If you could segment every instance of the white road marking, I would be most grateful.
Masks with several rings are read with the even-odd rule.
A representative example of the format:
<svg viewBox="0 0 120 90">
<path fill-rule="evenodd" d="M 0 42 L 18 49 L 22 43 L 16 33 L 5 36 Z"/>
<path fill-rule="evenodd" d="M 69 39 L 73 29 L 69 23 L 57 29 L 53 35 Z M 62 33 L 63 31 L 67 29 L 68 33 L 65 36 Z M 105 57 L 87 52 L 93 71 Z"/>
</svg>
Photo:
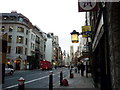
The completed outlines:
<svg viewBox="0 0 120 90">
<path fill-rule="evenodd" d="M 39 78 L 28 81 L 25 82 L 25 84 L 31 83 L 45 78 L 49 77 L 49 75 Z M 9 86 L 3 89 L 7 89 L 12 88 L 18 86 L 18 84 L 14 84 L 16 85 Z M 54 74 L 52 75 L 57 75 L 58 73 Z"/>
<path fill-rule="evenodd" d="M 19 77 L 14 77 L 6 79 L 7 80 L 18 78 Z M 37 74 L 29 74 L 31 75 L 27 75 L 30 76 L 35 75 Z M 36 73 L 39 74 L 43 74 L 41 73 Z"/>
<path fill-rule="evenodd" d="M 50 77 L 48 76 L 50 75 L 39 78 L 28 81 L 25 82 L 25 84 L 26 84 L 40 80 L 45 78 Z M 7 89 L 12 88 L 18 86 L 18 84 L 14 84 L 16 85 L 9 86 L 4 89 Z"/>
</svg>

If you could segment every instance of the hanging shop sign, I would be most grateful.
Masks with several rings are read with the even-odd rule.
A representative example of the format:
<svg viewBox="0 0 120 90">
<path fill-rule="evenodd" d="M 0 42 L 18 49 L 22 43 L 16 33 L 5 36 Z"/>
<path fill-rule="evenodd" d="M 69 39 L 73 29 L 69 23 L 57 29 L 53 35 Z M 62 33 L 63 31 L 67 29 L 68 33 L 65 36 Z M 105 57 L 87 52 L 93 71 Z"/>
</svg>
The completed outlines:
<svg viewBox="0 0 120 90">
<path fill-rule="evenodd" d="M 98 10 L 98 3 L 97 2 L 93 2 L 87 1 L 89 2 L 83 2 L 83 0 L 78 0 L 78 12 L 83 12 L 90 11 L 94 11 Z"/>
<path fill-rule="evenodd" d="M 82 26 L 82 34 L 81 32 L 82 36 L 83 37 L 88 37 L 91 33 L 91 26 Z"/>
</svg>

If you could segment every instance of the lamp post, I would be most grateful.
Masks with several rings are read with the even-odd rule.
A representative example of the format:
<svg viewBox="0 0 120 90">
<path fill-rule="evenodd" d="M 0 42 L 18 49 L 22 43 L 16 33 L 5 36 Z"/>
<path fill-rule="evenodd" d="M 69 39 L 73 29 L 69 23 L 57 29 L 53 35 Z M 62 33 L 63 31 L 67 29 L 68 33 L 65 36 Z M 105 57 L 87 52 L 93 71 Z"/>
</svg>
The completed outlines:
<svg viewBox="0 0 120 90">
<path fill-rule="evenodd" d="M 72 30 L 74 31 L 70 33 L 71 35 L 71 39 L 72 43 L 78 43 L 79 42 L 79 38 L 77 37 L 80 35 L 87 35 L 87 36 L 86 39 L 87 37 L 86 45 L 90 44 L 89 43 L 88 38 L 88 34 L 89 36 L 90 31 L 83 32 L 81 33 L 75 31 L 77 30 Z M 90 57 L 89 56 L 90 52 L 89 47 L 88 45 L 88 56 L 87 54 L 88 58 L 88 61 L 86 61 L 86 77 L 88 77 L 88 62 Z"/>
</svg>

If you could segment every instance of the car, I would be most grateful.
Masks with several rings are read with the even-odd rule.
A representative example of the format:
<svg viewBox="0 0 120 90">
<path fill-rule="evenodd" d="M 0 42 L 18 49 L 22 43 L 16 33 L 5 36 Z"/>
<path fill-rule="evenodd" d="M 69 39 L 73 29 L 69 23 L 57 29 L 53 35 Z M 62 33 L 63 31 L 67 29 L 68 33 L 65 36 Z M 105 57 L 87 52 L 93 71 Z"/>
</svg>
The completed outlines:
<svg viewBox="0 0 120 90">
<path fill-rule="evenodd" d="M 14 71 L 14 69 L 10 68 L 5 68 L 5 74 L 8 75 L 13 75 Z"/>
<path fill-rule="evenodd" d="M 5 68 L 5 75 L 13 75 L 14 71 L 14 70 L 12 65 L 6 65 Z"/>
</svg>

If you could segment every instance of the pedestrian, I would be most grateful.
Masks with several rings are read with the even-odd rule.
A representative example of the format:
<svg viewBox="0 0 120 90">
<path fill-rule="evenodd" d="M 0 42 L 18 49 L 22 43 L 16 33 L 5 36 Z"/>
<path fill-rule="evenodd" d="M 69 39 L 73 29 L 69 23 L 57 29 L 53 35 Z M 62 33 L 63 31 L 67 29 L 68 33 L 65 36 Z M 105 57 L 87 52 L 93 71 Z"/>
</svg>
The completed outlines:
<svg viewBox="0 0 120 90">
<path fill-rule="evenodd" d="M 80 66 L 81 70 L 81 76 L 85 76 L 84 75 L 85 66 L 82 62 Z"/>
<path fill-rule="evenodd" d="M 74 67 L 75 70 L 75 73 L 77 73 L 77 67 L 75 65 L 75 69 Z"/>
<path fill-rule="evenodd" d="M 80 65 L 80 61 L 77 66 L 78 70 L 78 73 L 80 73 L 81 66 Z"/>
</svg>

